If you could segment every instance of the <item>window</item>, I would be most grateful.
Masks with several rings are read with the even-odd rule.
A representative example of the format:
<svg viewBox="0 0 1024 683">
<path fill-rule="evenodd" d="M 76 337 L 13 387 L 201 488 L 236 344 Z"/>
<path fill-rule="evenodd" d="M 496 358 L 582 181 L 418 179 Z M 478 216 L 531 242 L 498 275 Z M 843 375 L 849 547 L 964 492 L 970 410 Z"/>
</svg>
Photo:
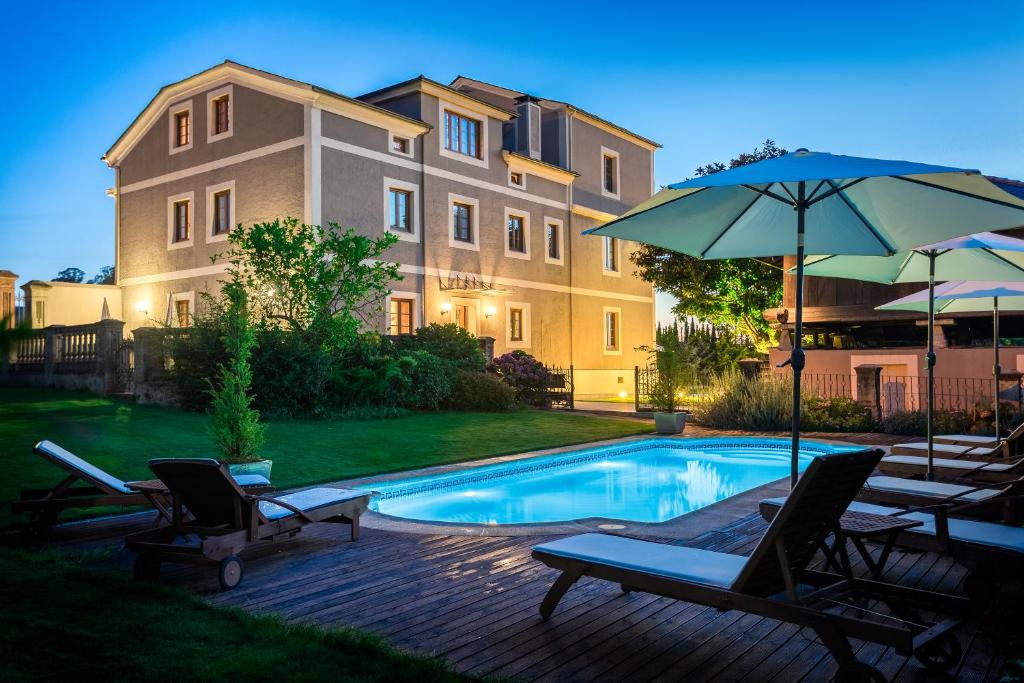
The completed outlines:
<svg viewBox="0 0 1024 683">
<path fill-rule="evenodd" d="M 391 151 L 400 154 L 407 155 L 409 154 L 410 142 L 408 138 L 396 137 L 392 137 L 391 146 Z"/>
<path fill-rule="evenodd" d="M 549 260 L 557 261 L 561 259 L 560 252 L 560 225 L 549 223 L 546 227 L 547 256 Z"/>
<path fill-rule="evenodd" d="M 604 253 L 603 258 L 604 271 L 607 273 L 619 273 L 619 239 L 605 236 L 603 240 Z"/>
<path fill-rule="evenodd" d="M 212 234 L 215 235 L 227 234 L 231 229 L 232 222 L 231 211 L 231 191 L 227 189 L 216 192 L 212 195 L 213 209 Z"/>
<path fill-rule="evenodd" d="M 602 147 L 602 195 L 615 199 L 619 199 L 619 154 L 612 150 Z"/>
<path fill-rule="evenodd" d="M 526 253 L 525 238 L 525 221 L 523 217 L 518 215 L 511 215 L 507 217 L 508 240 L 508 247 L 509 251 L 521 253 Z"/>
<path fill-rule="evenodd" d="M 524 175 L 520 172 L 514 171 L 510 171 L 509 181 L 510 185 L 518 187 L 523 187 L 524 183 Z"/>
<path fill-rule="evenodd" d="M 621 313 L 619 309 L 605 308 L 604 311 L 605 345 L 604 349 L 606 353 L 621 353 L 620 342 L 620 317 Z"/>
<path fill-rule="evenodd" d="M 214 135 L 222 134 L 228 132 L 230 123 L 229 116 L 229 97 L 226 95 L 213 99 L 211 115 L 213 122 L 213 131 Z"/>
<path fill-rule="evenodd" d="M 190 323 L 190 301 L 186 299 L 179 299 L 174 302 L 175 310 L 175 320 L 178 327 L 189 327 Z"/>
<path fill-rule="evenodd" d="M 392 297 L 390 301 L 390 334 L 394 335 L 407 334 L 412 334 L 413 330 L 413 321 L 414 299 L 409 299 Z"/>
<path fill-rule="evenodd" d="M 452 206 L 453 214 L 453 236 L 456 241 L 471 243 L 474 242 L 473 231 L 473 206 L 459 202 L 455 202 Z"/>
<path fill-rule="evenodd" d="M 509 340 L 515 342 L 522 342 L 524 339 L 523 324 L 523 309 L 519 308 L 509 308 Z"/>
<path fill-rule="evenodd" d="M 183 111 L 175 114 L 175 147 L 182 147 L 188 145 L 190 140 L 190 111 Z"/>
<path fill-rule="evenodd" d="M 481 158 L 480 149 L 480 136 L 481 122 L 463 115 L 445 109 L 444 114 L 444 147 L 449 151 L 475 158 Z"/>
<path fill-rule="evenodd" d="M 191 234 L 191 226 L 190 221 L 191 217 L 190 200 L 180 200 L 173 203 L 173 233 L 172 242 L 177 243 L 186 242 L 190 240 Z"/>
<path fill-rule="evenodd" d="M 175 154 L 192 148 L 193 139 L 192 118 L 193 107 L 191 99 L 171 106 L 168 113 L 169 129 L 169 154 Z"/>
<path fill-rule="evenodd" d="M 389 226 L 391 230 L 399 231 L 408 233 L 412 232 L 412 227 L 410 214 L 412 193 L 405 190 L 394 188 L 389 188 Z"/>
<path fill-rule="evenodd" d="M 34 301 L 35 325 L 37 327 L 46 327 L 46 318 L 45 301 Z"/>
<path fill-rule="evenodd" d="M 469 331 L 469 306 L 465 304 L 455 304 L 455 321 L 459 328 Z"/>
</svg>

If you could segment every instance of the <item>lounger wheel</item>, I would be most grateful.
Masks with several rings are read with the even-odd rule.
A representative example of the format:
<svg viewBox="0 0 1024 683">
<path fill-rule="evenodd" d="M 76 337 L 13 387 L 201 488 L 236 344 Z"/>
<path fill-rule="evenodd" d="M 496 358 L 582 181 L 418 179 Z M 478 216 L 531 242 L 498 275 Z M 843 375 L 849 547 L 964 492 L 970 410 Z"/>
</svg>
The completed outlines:
<svg viewBox="0 0 1024 683">
<path fill-rule="evenodd" d="M 855 660 L 843 665 L 841 665 L 835 677 L 836 683 L 887 683 L 886 677 L 878 669 L 860 661 Z"/>
<path fill-rule="evenodd" d="M 928 670 L 937 673 L 945 672 L 953 668 L 960 662 L 962 655 L 962 646 L 954 633 L 946 632 L 923 645 L 914 652 L 915 658 Z"/>
<path fill-rule="evenodd" d="M 243 575 L 243 567 L 241 559 L 234 555 L 226 558 L 220 562 L 218 570 L 218 579 L 221 589 L 225 591 L 233 589 L 241 582 Z"/>
<path fill-rule="evenodd" d="M 133 568 L 134 579 L 141 581 L 154 581 L 159 577 L 161 562 L 156 556 L 141 554 L 136 557 Z"/>
</svg>

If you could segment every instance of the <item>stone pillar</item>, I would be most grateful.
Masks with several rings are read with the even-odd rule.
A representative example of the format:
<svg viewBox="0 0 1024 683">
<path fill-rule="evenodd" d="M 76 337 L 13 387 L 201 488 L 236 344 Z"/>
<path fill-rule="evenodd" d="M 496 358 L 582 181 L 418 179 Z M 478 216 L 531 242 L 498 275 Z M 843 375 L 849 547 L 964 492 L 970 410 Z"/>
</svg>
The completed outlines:
<svg viewBox="0 0 1024 683">
<path fill-rule="evenodd" d="M 44 386 L 49 386 L 52 384 L 55 364 L 60 361 L 63 349 L 61 348 L 63 339 L 59 332 L 62 326 L 49 326 L 43 329 L 44 341 L 43 382 Z"/>
<path fill-rule="evenodd" d="M 153 327 L 143 327 L 133 330 L 134 342 L 134 364 L 133 377 L 136 387 L 161 378 L 165 369 L 164 346 L 165 330 Z"/>
<path fill-rule="evenodd" d="M 96 322 L 96 373 L 102 376 L 103 392 L 107 394 L 114 393 L 118 390 L 117 371 L 117 353 L 123 338 L 124 321 L 108 319 Z"/>
<path fill-rule="evenodd" d="M 880 376 L 882 369 L 882 365 L 864 364 L 855 367 L 856 376 L 857 402 L 870 409 L 877 419 L 881 420 L 881 413 Z"/>
<path fill-rule="evenodd" d="M 487 362 L 493 360 L 494 356 L 494 350 L 495 338 L 487 336 L 482 336 L 477 338 Z"/>
<path fill-rule="evenodd" d="M 749 379 L 757 378 L 762 372 L 764 364 L 762 360 L 757 358 L 744 358 L 737 361 L 741 372 L 743 376 Z"/>
</svg>

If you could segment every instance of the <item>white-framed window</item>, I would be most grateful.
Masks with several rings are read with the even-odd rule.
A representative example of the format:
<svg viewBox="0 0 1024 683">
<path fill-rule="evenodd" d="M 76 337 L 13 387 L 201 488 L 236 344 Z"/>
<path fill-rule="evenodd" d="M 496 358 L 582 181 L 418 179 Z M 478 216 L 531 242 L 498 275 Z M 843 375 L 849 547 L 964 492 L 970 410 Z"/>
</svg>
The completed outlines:
<svg viewBox="0 0 1024 683">
<path fill-rule="evenodd" d="M 195 192 L 188 192 L 168 197 L 167 202 L 168 250 L 183 248 L 192 246 L 194 242 L 194 231 L 193 226 L 194 218 Z"/>
<path fill-rule="evenodd" d="M 449 246 L 457 248 L 479 251 L 479 199 L 448 193 L 448 228 Z"/>
<path fill-rule="evenodd" d="M 602 236 L 602 266 L 604 275 L 617 277 L 621 276 L 621 240 L 614 237 Z"/>
<path fill-rule="evenodd" d="M 233 133 L 233 86 L 229 84 L 207 93 L 207 142 L 209 143 L 230 137 Z"/>
<path fill-rule="evenodd" d="M 169 136 L 169 153 L 174 154 L 191 149 L 193 145 L 194 133 L 194 123 L 192 99 L 171 106 L 168 110 Z"/>
<path fill-rule="evenodd" d="M 510 349 L 526 349 L 531 347 L 531 307 L 529 303 L 507 301 L 505 305 L 505 316 L 506 322 L 505 327 L 506 347 Z"/>
<path fill-rule="evenodd" d="M 564 265 L 564 232 L 563 228 L 564 224 L 562 219 L 544 216 L 545 244 L 544 256 L 545 263 L 555 265 Z"/>
<path fill-rule="evenodd" d="M 601 146 L 601 187 L 603 196 L 618 200 L 620 197 L 620 174 L 619 153 L 615 151 Z"/>
<path fill-rule="evenodd" d="M 530 259 L 530 213 L 526 211 L 505 207 L 504 212 L 505 235 L 504 242 L 505 256 L 513 258 Z"/>
<path fill-rule="evenodd" d="M 603 326 L 604 333 L 603 338 L 603 350 L 605 355 L 622 355 L 621 324 L 621 308 L 615 307 L 603 307 L 603 314 L 604 321 Z"/>
<path fill-rule="evenodd" d="M 195 291 L 172 293 L 169 299 L 169 303 L 168 310 L 166 314 L 165 324 L 172 327 L 178 327 L 183 328 L 192 326 L 195 313 Z"/>
<path fill-rule="evenodd" d="M 508 185 L 511 187 L 522 190 L 526 190 L 526 174 L 522 171 L 509 168 Z"/>
<path fill-rule="evenodd" d="M 488 134 L 487 118 L 482 114 L 439 100 L 439 123 L 438 127 L 439 151 L 442 156 L 487 168 Z"/>
<path fill-rule="evenodd" d="M 389 131 L 389 151 L 395 154 L 411 158 L 414 156 L 413 141 L 410 137 L 399 135 Z"/>
<path fill-rule="evenodd" d="M 420 242 L 420 218 L 419 185 L 395 179 L 385 177 L 383 181 L 384 203 L 384 229 L 394 233 L 401 241 Z"/>
<path fill-rule="evenodd" d="M 235 211 L 235 181 L 231 180 L 206 187 L 206 233 L 205 238 L 208 243 L 226 241 L 230 232 L 237 223 Z"/>
<path fill-rule="evenodd" d="M 420 313 L 420 302 L 421 298 L 419 292 L 399 291 L 393 291 L 386 297 L 385 308 L 386 319 L 385 323 L 388 334 L 396 335 L 401 334 L 412 334 L 421 326 Z"/>
</svg>

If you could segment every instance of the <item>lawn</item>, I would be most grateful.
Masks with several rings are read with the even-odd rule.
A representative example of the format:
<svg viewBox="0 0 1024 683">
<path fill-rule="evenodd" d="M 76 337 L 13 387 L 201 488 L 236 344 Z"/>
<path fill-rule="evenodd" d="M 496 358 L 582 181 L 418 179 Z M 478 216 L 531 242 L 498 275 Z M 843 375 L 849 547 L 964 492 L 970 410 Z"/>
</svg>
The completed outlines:
<svg viewBox="0 0 1024 683">
<path fill-rule="evenodd" d="M 389 420 L 304 421 L 296 420 L 269 421 L 264 455 L 274 460 L 272 483 L 282 488 L 442 464 L 650 432 L 650 425 L 632 420 L 526 409 L 511 413 L 428 412 Z M 142 406 L 89 394 L 17 387 L 0 387 L 0 527 L 12 522 L 9 504 L 23 487 L 49 487 L 61 480 L 61 472 L 31 452 L 33 444 L 48 438 L 124 480 L 152 478 L 145 462 L 154 457 L 215 457 L 205 415 L 152 406 Z"/>
<path fill-rule="evenodd" d="M 416 681 L 420 683 L 462 680 L 438 661 L 401 654 L 377 638 L 347 630 L 326 630 L 305 626 L 288 626 L 276 618 L 255 616 L 234 610 L 215 609 L 181 591 L 75 566 L 48 556 L 0 550 L 0 602 L 4 607 L 4 628 L 0 630 L 0 681 L 163 681 L 186 680 L 298 681 Z"/>
</svg>

